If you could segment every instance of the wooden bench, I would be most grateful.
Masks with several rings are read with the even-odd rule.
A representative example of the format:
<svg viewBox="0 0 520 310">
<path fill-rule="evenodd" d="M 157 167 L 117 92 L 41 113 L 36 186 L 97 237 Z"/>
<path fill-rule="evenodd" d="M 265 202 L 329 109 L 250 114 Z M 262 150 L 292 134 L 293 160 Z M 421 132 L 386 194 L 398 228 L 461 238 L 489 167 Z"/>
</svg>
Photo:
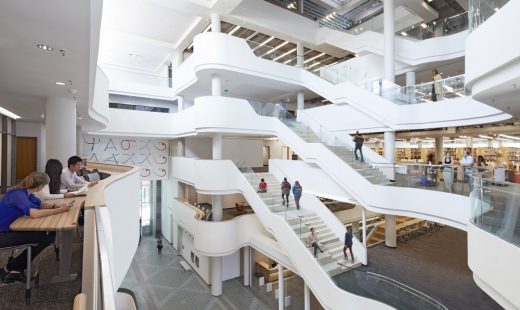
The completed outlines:
<svg viewBox="0 0 520 310">
<path fill-rule="evenodd" d="M 186 261 L 182 260 L 179 262 L 182 268 L 187 272 L 188 272 L 193 269 L 191 267 Z"/>
</svg>

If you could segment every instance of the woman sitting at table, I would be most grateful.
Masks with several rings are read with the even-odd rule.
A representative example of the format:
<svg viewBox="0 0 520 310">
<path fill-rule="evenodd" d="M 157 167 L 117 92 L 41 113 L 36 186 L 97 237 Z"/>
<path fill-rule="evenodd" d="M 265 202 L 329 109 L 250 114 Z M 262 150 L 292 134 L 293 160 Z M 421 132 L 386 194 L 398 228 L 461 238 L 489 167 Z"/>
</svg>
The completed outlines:
<svg viewBox="0 0 520 310">
<path fill-rule="evenodd" d="M 32 218 L 39 218 L 68 211 L 71 206 L 67 204 L 55 205 L 57 204 L 43 203 L 33 193 L 40 191 L 43 187 L 49 183 L 49 178 L 45 173 L 39 172 L 33 172 L 23 180 L 20 184 L 10 188 L 0 201 L 0 248 L 33 243 L 38 244 L 32 248 L 32 259 L 34 259 L 41 251 L 54 242 L 55 237 L 55 233 L 51 233 L 36 231 L 10 231 L 10 225 L 21 216 L 29 216 Z M 25 250 L 16 257 L 8 261 L 7 265 L 0 269 L 0 277 L 4 283 L 11 283 L 15 281 L 25 282 L 25 276 L 23 272 L 26 266 L 27 260 L 27 250 Z"/>
<path fill-rule="evenodd" d="M 63 167 L 60 161 L 56 159 L 49 159 L 46 164 L 45 168 L 45 172 L 49 177 L 49 184 L 44 186 L 42 190 L 34 194 L 41 200 L 50 199 L 59 199 L 73 197 L 77 195 L 70 193 L 60 193 L 61 185 L 61 176 Z"/>
</svg>

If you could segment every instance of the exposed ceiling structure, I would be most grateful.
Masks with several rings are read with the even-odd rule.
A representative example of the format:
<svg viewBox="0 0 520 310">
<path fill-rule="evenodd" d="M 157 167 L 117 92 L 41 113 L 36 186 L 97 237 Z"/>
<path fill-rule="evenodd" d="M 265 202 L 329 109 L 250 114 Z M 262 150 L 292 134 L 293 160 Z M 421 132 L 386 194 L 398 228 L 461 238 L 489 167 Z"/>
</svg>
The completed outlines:
<svg viewBox="0 0 520 310">
<path fill-rule="evenodd" d="M 29 4 L 25 1 L 13 0 L 4 0 L 0 5 L 0 91 L 0 105 L 16 114 L 22 116 L 22 120 L 31 121 L 42 121 L 41 114 L 45 112 L 45 97 L 67 97 L 75 100 L 81 113 L 86 113 L 86 109 L 89 99 L 89 82 L 91 47 L 91 16 L 96 13 L 92 9 L 90 1 L 75 2 L 59 0 L 36 1 Z"/>
</svg>

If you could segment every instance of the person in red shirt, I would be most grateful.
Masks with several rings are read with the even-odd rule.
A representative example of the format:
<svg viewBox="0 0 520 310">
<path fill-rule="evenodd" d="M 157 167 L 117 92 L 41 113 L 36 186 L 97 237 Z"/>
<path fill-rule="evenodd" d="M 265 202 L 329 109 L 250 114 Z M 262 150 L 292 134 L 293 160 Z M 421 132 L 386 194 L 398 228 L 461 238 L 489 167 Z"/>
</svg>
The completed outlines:
<svg viewBox="0 0 520 310">
<path fill-rule="evenodd" d="M 263 193 L 267 192 L 267 184 L 264 179 L 265 178 L 262 178 L 258 186 L 258 191 L 256 192 Z"/>
</svg>

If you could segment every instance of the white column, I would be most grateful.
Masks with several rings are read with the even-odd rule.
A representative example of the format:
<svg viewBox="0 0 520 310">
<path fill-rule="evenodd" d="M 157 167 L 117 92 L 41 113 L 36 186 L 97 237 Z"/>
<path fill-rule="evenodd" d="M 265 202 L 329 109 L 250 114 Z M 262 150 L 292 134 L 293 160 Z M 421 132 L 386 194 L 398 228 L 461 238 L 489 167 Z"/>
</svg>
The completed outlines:
<svg viewBox="0 0 520 310">
<path fill-rule="evenodd" d="M 76 153 L 76 104 L 74 100 L 70 98 L 52 97 L 45 100 L 46 104 L 45 110 L 46 118 L 46 160 L 51 159 L 59 159 L 65 168 L 66 167 L 68 158 L 74 155 L 82 155 Z"/>
<path fill-rule="evenodd" d="M 363 246 L 367 247 L 366 246 L 366 239 L 367 235 L 366 226 L 366 209 L 363 207 L 361 208 L 362 212 L 362 240 Z"/>
<path fill-rule="evenodd" d="M 435 163 L 433 164 L 437 164 L 437 163 L 442 161 L 443 159 L 444 150 L 443 145 L 443 137 L 435 137 Z"/>
<path fill-rule="evenodd" d="M 212 75 L 211 82 L 212 80 L 212 96 L 221 96 L 222 92 L 222 86 L 221 77 L 217 75 Z"/>
<path fill-rule="evenodd" d="M 391 131 L 387 131 L 389 132 L 384 132 L 384 153 L 385 157 L 390 163 L 394 163 L 395 161 L 395 132 Z M 394 174 L 394 170 L 392 169 L 389 176 L 390 176 L 390 180 L 394 180 L 395 178 Z"/>
<path fill-rule="evenodd" d="M 406 73 L 406 86 L 411 87 L 409 86 L 414 86 L 416 82 L 416 76 L 414 71 L 409 71 L 407 72 Z"/>
<path fill-rule="evenodd" d="M 385 79 L 391 82 L 395 82 L 395 31 L 394 4 L 394 0 L 383 0 L 384 6 L 384 65 Z"/>
<path fill-rule="evenodd" d="M 220 15 L 214 13 L 212 14 L 211 15 L 211 31 L 214 32 L 221 32 L 221 20 Z"/>
<path fill-rule="evenodd" d="M 279 292 L 278 290 L 279 296 L 278 295 L 279 302 L 279 310 L 284 310 L 284 271 L 284 267 L 280 264 L 278 264 L 278 274 Z"/>
<path fill-rule="evenodd" d="M 182 96 L 178 96 L 177 98 L 178 108 L 178 112 L 180 112 L 184 110 L 184 97 Z"/>
<path fill-rule="evenodd" d="M 220 257 L 211 257 L 211 295 L 214 296 L 218 296 L 222 295 L 222 258 Z"/>
<path fill-rule="evenodd" d="M 243 249 L 243 264 L 244 268 L 243 273 L 244 286 L 250 286 L 250 281 L 251 271 L 250 273 L 251 268 L 250 263 L 251 265 L 250 258 L 250 248 L 249 246 L 245 246 Z"/>
<path fill-rule="evenodd" d="M 307 284 L 305 282 L 304 284 L 304 310 L 310 310 L 310 290 Z"/>
<path fill-rule="evenodd" d="M 297 63 L 296 67 L 300 68 L 304 68 L 304 47 L 302 42 L 297 42 Z"/>
<path fill-rule="evenodd" d="M 385 217 L 385 245 L 388 247 L 395 248 L 396 246 L 396 216 L 394 215 L 390 215 L 386 214 Z"/>
<path fill-rule="evenodd" d="M 223 138 L 221 133 L 215 133 L 214 135 L 213 133 L 212 144 L 212 159 L 217 160 L 223 159 L 222 158 L 222 144 Z"/>
<path fill-rule="evenodd" d="M 302 91 L 298 91 L 297 94 L 297 110 L 303 110 L 304 108 L 304 92 Z"/>
<path fill-rule="evenodd" d="M 179 138 L 177 141 L 177 156 L 180 156 L 184 157 L 185 155 L 185 138 Z M 178 112 L 180 112 L 184 110 L 184 99 L 182 96 L 178 96 L 177 98 L 178 108 Z"/>
<path fill-rule="evenodd" d="M 304 10 L 304 0 L 297 0 L 297 9 L 298 13 L 303 14 Z"/>
</svg>

